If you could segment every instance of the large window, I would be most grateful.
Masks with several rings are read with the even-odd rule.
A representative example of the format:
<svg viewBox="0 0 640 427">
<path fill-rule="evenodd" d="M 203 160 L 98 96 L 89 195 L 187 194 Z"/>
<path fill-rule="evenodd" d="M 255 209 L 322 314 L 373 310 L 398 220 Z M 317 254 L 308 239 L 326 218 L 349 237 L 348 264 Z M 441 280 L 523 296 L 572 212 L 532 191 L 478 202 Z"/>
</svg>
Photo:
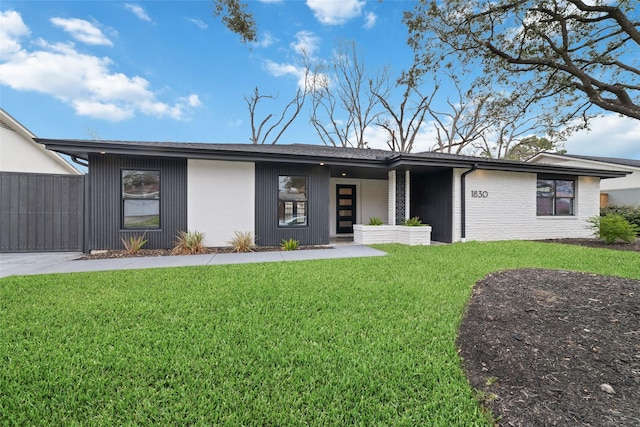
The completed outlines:
<svg viewBox="0 0 640 427">
<path fill-rule="evenodd" d="M 160 171 L 154 170 L 125 170 L 121 170 L 122 223 L 123 229 L 137 229 L 160 228 Z"/>
<path fill-rule="evenodd" d="M 569 216 L 574 215 L 575 181 L 564 179 L 537 179 L 537 216 Z"/>
<path fill-rule="evenodd" d="M 306 226 L 308 222 L 307 217 L 307 177 L 299 176 L 279 176 L 279 191 L 278 210 L 279 226 L 284 227 Z"/>
</svg>

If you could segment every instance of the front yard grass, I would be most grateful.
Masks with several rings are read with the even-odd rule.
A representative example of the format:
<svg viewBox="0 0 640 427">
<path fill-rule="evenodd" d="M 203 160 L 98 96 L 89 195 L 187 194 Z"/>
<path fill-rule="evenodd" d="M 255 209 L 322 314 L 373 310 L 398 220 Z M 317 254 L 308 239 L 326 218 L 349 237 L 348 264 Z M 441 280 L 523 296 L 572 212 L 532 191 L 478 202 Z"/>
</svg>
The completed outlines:
<svg viewBox="0 0 640 427">
<path fill-rule="evenodd" d="M 428 247 L 378 246 L 389 253 L 385 257 L 33 276 L 0 279 L 0 425 L 375 425 L 490 426 L 462 372 L 455 344 L 456 332 L 473 284 L 492 271 L 523 267 L 534 267 L 575 270 L 640 279 L 640 257 L 637 252 L 623 252 L 536 242 L 470 243 Z"/>
</svg>

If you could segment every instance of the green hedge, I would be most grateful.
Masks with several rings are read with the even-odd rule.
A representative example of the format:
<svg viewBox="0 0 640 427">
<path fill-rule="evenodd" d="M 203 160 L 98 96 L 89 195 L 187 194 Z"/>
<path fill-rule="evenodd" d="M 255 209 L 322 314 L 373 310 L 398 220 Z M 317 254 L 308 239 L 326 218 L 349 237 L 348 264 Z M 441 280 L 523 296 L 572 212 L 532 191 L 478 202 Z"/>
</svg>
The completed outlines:
<svg viewBox="0 0 640 427">
<path fill-rule="evenodd" d="M 625 218 L 628 222 L 640 228 L 640 206 L 620 205 L 609 205 L 601 208 L 600 213 L 601 216 L 605 216 L 610 213 L 618 214 Z"/>
</svg>

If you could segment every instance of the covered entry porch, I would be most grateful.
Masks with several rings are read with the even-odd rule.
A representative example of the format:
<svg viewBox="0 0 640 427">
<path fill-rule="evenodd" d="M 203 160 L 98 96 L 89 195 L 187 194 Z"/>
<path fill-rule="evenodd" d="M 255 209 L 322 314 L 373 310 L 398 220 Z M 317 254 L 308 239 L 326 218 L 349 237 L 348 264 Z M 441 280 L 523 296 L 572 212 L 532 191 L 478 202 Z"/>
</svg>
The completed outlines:
<svg viewBox="0 0 640 427">
<path fill-rule="evenodd" d="M 329 213 L 330 225 L 330 236 L 332 240 L 353 238 L 353 225 L 369 223 L 370 218 L 378 218 L 386 225 L 402 225 L 406 219 L 418 216 L 424 224 L 429 224 L 432 229 L 431 240 L 447 243 L 453 242 L 453 169 L 442 167 L 423 167 L 390 170 L 362 168 L 331 168 Z"/>
</svg>

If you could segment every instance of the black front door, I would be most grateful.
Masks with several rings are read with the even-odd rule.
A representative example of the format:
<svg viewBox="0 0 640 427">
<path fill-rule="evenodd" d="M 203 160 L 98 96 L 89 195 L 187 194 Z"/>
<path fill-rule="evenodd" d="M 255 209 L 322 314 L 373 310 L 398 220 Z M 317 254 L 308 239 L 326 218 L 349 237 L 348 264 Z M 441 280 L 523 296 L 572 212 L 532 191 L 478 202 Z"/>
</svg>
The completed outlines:
<svg viewBox="0 0 640 427">
<path fill-rule="evenodd" d="M 348 185 L 336 184 L 336 206 L 337 210 L 336 223 L 337 228 L 336 231 L 337 234 L 349 234 L 353 233 L 353 225 L 356 220 L 356 185 Z"/>
</svg>

